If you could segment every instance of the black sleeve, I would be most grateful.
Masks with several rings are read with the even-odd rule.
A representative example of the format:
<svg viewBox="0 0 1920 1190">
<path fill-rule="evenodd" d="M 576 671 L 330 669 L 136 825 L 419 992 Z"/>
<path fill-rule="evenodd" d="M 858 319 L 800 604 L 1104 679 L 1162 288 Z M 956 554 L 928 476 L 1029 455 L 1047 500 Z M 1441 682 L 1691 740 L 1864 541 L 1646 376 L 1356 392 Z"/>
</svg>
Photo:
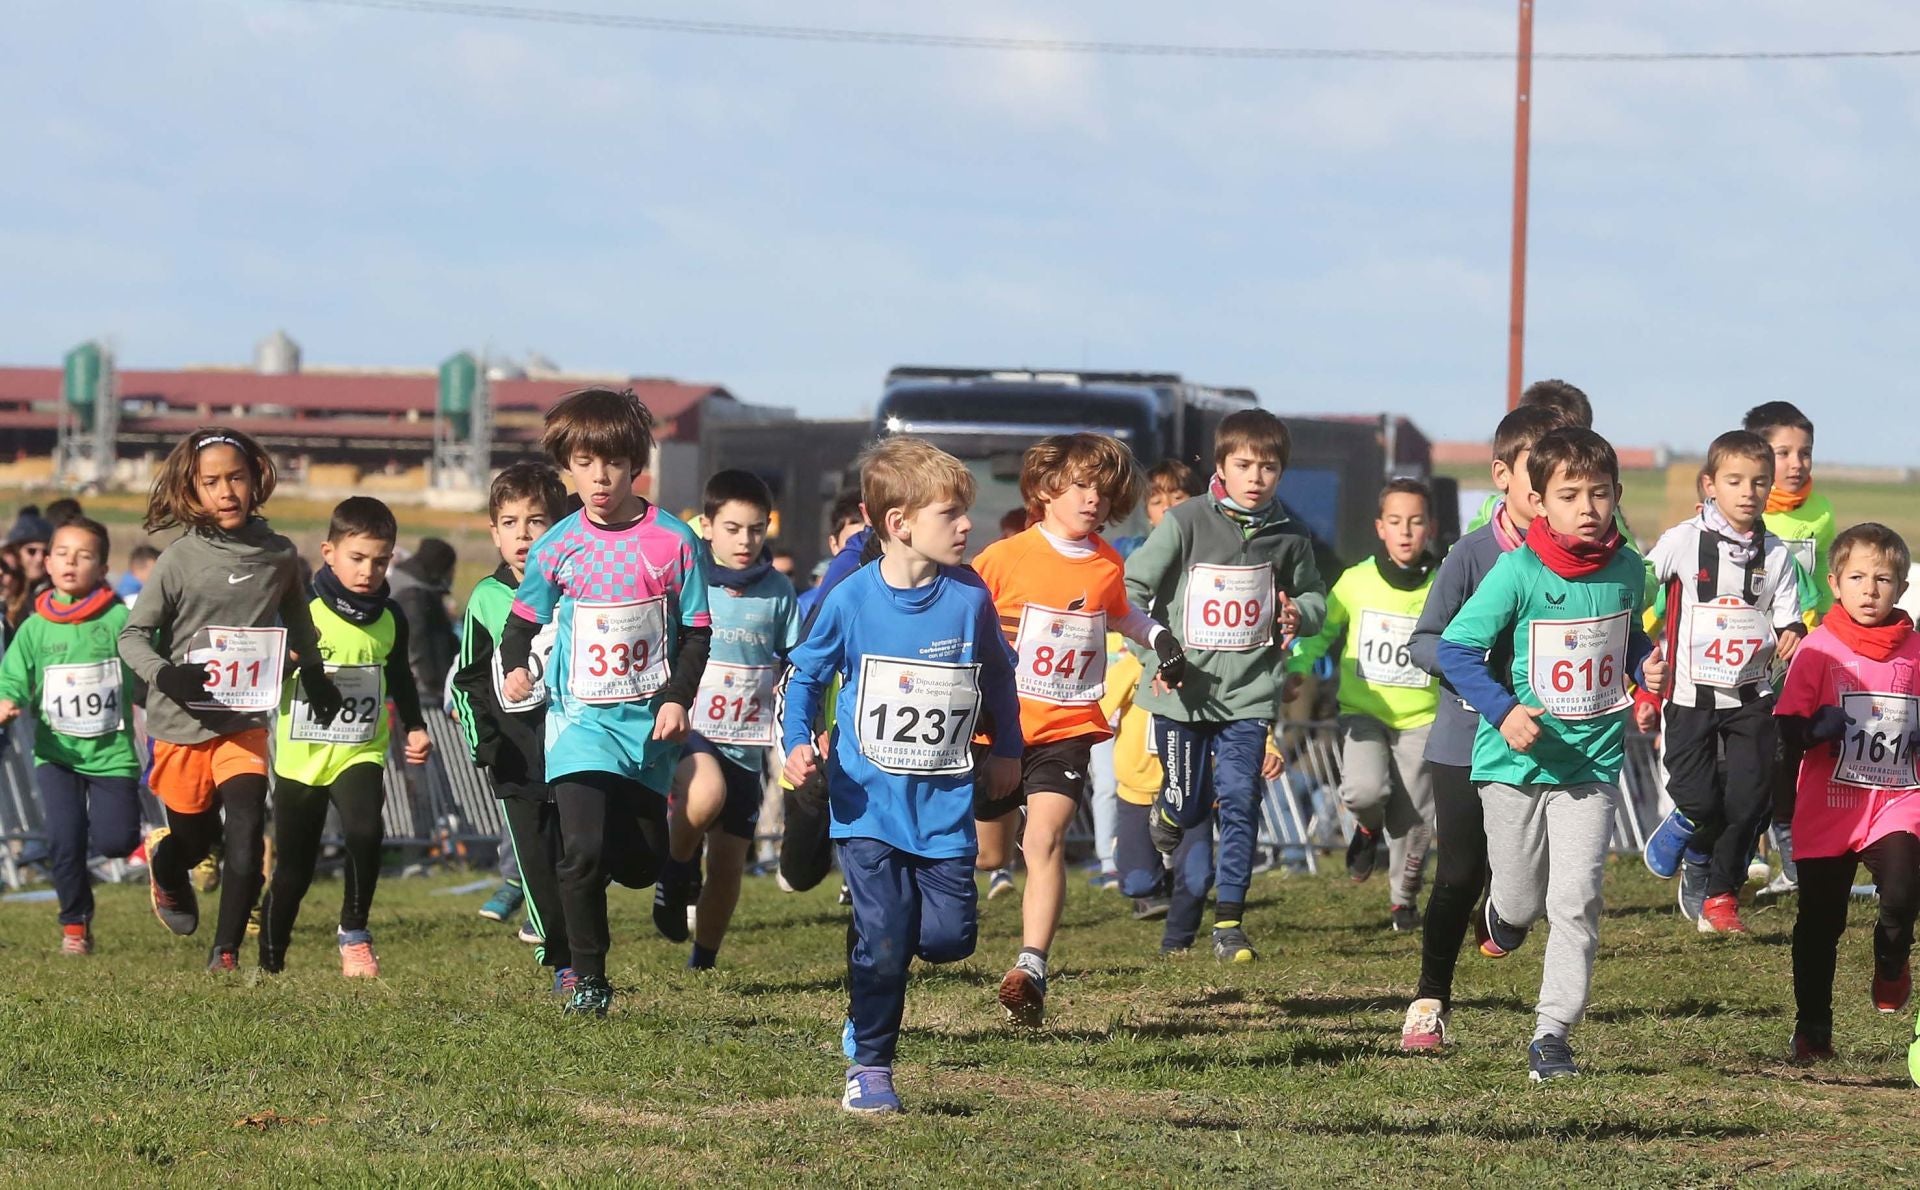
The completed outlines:
<svg viewBox="0 0 1920 1190">
<path fill-rule="evenodd" d="M 1781 764 L 1797 773 L 1800 761 L 1812 744 L 1811 733 L 1812 724 L 1809 717 L 1797 715 L 1778 715 L 1775 720 L 1781 741 Z"/>
<path fill-rule="evenodd" d="M 678 654 L 671 667 L 670 676 L 658 695 L 659 702 L 689 707 L 697 696 L 699 684 L 704 674 L 711 647 L 711 627 L 682 627 Z"/>
<path fill-rule="evenodd" d="M 394 622 L 394 642 L 386 660 L 385 673 L 388 692 L 395 705 L 402 726 L 408 730 L 424 728 L 425 723 L 419 694 L 408 659 L 408 648 L 410 641 L 410 629 L 406 615 L 397 604 L 389 599 L 389 606 Z"/>
<path fill-rule="evenodd" d="M 503 673 L 510 673 L 517 669 L 527 668 L 530 660 L 533 641 L 541 626 L 515 613 L 509 615 L 503 627 L 498 649 L 501 659 Z"/>
</svg>

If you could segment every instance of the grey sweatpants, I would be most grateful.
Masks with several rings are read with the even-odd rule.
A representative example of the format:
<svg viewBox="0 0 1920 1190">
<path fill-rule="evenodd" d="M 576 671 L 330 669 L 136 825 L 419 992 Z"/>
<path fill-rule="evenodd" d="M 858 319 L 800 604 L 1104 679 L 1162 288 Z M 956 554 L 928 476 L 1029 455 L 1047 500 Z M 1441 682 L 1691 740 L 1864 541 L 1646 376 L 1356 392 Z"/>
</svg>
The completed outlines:
<svg viewBox="0 0 1920 1190">
<path fill-rule="evenodd" d="M 1395 731 L 1371 716 L 1347 715 L 1341 716 L 1342 745 L 1340 797 L 1350 812 L 1369 831 L 1387 830 L 1389 857 L 1388 893 L 1391 906 L 1416 906 L 1422 883 L 1422 872 L 1433 834 L 1434 812 L 1431 778 L 1424 756 L 1431 724 Z"/>
<path fill-rule="evenodd" d="M 1485 783 L 1480 786 L 1491 871 L 1490 901 L 1499 918 L 1510 925 L 1527 928 L 1545 917 L 1549 923 L 1534 1038 L 1551 1033 L 1566 1038 L 1583 1017 L 1588 1003 L 1602 909 L 1602 876 L 1613 827 L 1616 787 L 1598 782 L 1567 787 Z"/>
</svg>

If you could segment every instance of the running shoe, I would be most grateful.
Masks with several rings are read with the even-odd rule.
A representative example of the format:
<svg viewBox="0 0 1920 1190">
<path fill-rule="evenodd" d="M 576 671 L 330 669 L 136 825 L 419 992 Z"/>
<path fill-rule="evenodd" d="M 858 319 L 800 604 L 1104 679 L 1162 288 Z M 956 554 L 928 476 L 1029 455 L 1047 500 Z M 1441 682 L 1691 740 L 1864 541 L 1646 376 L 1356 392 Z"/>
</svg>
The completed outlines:
<svg viewBox="0 0 1920 1190">
<path fill-rule="evenodd" d="M 573 967 L 569 966 L 556 969 L 553 975 L 552 992 L 556 995 L 570 997 L 576 988 L 578 980 Z"/>
<path fill-rule="evenodd" d="M 341 960 L 343 978 L 377 978 L 379 974 L 379 963 L 373 949 L 370 931 L 362 930 L 341 930 L 337 932 L 337 942 Z"/>
<path fill-rule="evenodd" d="M 63 924 L 61 950 L 63 954 L 77 956 L 91 955 L 94 950 L 94 944 L 89 925 L 84 923 Z"/>
<path fill-rule="evenodd" d="M 164 859 L 154 862 L 174 846 L 169 828 L 157 828 L 148 838 L 150 900 L 156 916 L 170 931 L 179 936 L 190 936 L 197 930 L 198 920 L 197 897 L 190 881 L 183 882 L 179 889 L 169 890 L 162 886 L 158 871 L 166 865 Z"/>
<path fill-rule="evenodd" d="M 841 906 L 850 906 L 852 903 L 852 897 L 849 885 L 843 883 L 840 888 L 836 903 Z"/>
<path fill-rule="evenodd" d="M 1015 964 L 1007 973 L 999 989 L 998 1000 L 1006 1012 L 1008 1021 L 1017 1026 L 1036 1029 L 1043 1023 L 1047 989 L 1046 978 Z"/>
<path fill-rule="evenodd" d="M 1449 1040 L 1450 1028 L 1450 1013 L 1437 998 L 1420 998 L 1411 1003 L 1406 1015 L 1401 1036 L 1401 1050 L 1411 1052 L 1431 1052 L 1443 1048 Z"/>
<path fill-rule="evenodd" d="M 1414 932 L 1420 930 L 1422 923 L 1421 915 L 1416 907 L 1411 905 L 1391 905 L 1389 925 L 1394 932 Z"/>
<path fill-rule="evenodd" d="M 1698 931 L 1703 934 L 1746 934 L 1747 928 L 1739 916 L 1737 893 L 1725 893 L 1705 898 L 1697 924 Z"/>
<path fill-rule="evenodd" d="M 986 899 L 992 900 L 1015 890 L 1015 884 L 1011 869 L 999 868 L 989 872 Z"/>
<path fill-rule="evenodd" d="M 1220 925 L 1213 929 L 1211 942 L 1213 954 L 1217 960 L 1237 964 L 1254 962 L 1257 958 L 1257 954 L 1247 934 L 1237 923 Z"/>
<path fill-rule="evenodd" d="M 689 881 L 669 871 L 663 871 L 656 886 L 652 914 L 657 931 L 664 937 L 675 943 L 685 943 L 689 938 L 688 909 L 693 899 Z"/>
<path fill-rule="evenodd" d="M 580 976 L 577 980 L 572 993 L 564 1009 L 566 1015 L 590 1015 L 596 1018 L 605 1018 L 609 1013 L 613 1000 L 613 993 L 610 985 L 604 976 Z"/>
<path fill-rule="evenodd" d="M 1155 895 L 1133 899 L 1132 919 L 1141 921 L 1165 919 L 1170 909 L 1170 899 L 1161 895 Z"/>
<path fill-rule="evenodd" d="M 1776 898 L 1797 892 L 1797 882 L 1784 867 L 1780 872 L 1775 874 L 1769 882 L 1755 893 L 1756 900 Z"/>
<path fill-rule="evenodd" d="M 1706 887 L 1709 874 L 1709 863 L 1704 859 L 1697 858 L 1689 851 L 1683 855 L 1676 892 L 1677 904 L 1682 915 L 1690 922 L 1699 923 L 1706 898 Z"/>
<path fill-rule="evenodd" d="M 1121 878 L 1117 871 L 1102 869 L 1097 869 L 1089 875 L 1088 882 L 1091 888 L 1101 891 L 1111 891 L 1118 890 L 1121 885 Z"/>
<path fill-rule="evenodd" d="M 496 922 L 506 922 L 519 910 L 524 901 L 524 892 L 520 886 L 511 882 L 503 882 L 479 908 L 478 913 L 482 918 Z"/>
<path fill-rule="evenodd" d="M 901 1103 L 894 1088 L 890 1067 L 856 1066 L 848 1068 L 842 1100 L 842 1108 L 851 1113 L 867 1115 L 895 1114 L 901 1111 Z"/>
<path fill-rule="evenodd" d="M 1747 879 L 1749 883 L 1764 884 L 1768 882 L 1772 874 L 1770 866 L 1767 861 L 1756 853 L 1750 859 L 1747 871 Z"/>
<path fill-rule="evenodd" d="M 239 971 L 239 966 L 236 952 L 215 947 L 211 952 L 207 968 L 208 972 L 216 974 L 233 973 Z"/>
<path fill-rule="evenodd" d="M 1910 963 L 1903 963 L 1898 976 L 1892 979 L 1882 979 L 1876 972 L 1871 985 L 1871 995 L 1876 1010 L 1886 1015 L 1899 1012 L 1906 1008 L 1911 998 L 1912 980 Z"/>
<path fill-rule="evenodd" d="M 1350 879 L 1357 883 L 1364 882 L 1370 878 L 1377 865 L 1381 832 L 1370 830 L 1356 823 L 1346 851 L 1346 869 Z"/>
<path fill-rule="evenodd" d="M 1643 859 L 1649 870 L 1662 879 L 1672 878 L 1678 870 L 1687 844 L 1697 830 L 1697 826 L 1677 809 L 1671 812 L 1648 838 L 1643 850 Z"/>
<path fill-rule="evenodd" d="M 1797 1029 L 1791 1038 L 1789 1054 L 1790 1061 L 1804 1065 L 1819 1061 L 1832 1060 L 1835 1056 L 1830 1036 L 1818 1041 L 1813 1040 Z M 1909 1054 L 1911 1068 L 1914 1050 L 1910 1047 Z"/>
<path fill-rule="evenodd" d="M 221 859 L 215 855 L 210 854 L 192 869 L 191 876 L 199 892 L 209 893 L 219 889 L 221 878 Z"/>
<path fill-rule="evenodd" d="M 1149 833 L 1152 844 L 1162 855 L 1171 855 L 1177 850 L 1184 835 L 1184 828 L 1172 818 L 1162 801 L 1157 799 L 1150 808 L 1149 823 Z"/>
<path fill-rule="evenodd" d="M 1533 1041 L 1528 1048 L 1529 1080 L 1533 1082 L 1547 1082 L 1562 1078 L 1578 1076 L 1580 1072 L 1566 1039 L 1554 1034 L 1548 1034 Z"/>
<path fill-rule="evenodd" d="M 1482 954 L 1492 958 L 1501 958 L 1511 953 L 1524 943 L 1528 933 L 1527 929 L 1512 925 L 1499 918 L 1490 897 L 1483 902 L 1483 912 L 1478 915 L 1477 932 L 1481 935 L 1480 948 Z"/>
<path fill-rule="evenodd" d="M 516 936 L 519 942 L 530 945 L 540 945 L 544 943 L 544 937 L 534 926 L 530 918 L 523 919 Z"/>
</svg>

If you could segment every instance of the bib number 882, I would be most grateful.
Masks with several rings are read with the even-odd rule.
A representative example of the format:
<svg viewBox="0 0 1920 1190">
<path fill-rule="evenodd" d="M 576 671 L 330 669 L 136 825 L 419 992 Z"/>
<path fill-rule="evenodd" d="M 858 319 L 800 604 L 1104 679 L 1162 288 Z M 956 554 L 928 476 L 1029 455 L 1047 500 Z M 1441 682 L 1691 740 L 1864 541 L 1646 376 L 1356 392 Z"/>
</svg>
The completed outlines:
<svg viewBox="0 0 1920 1190">
<path fill-rule="evenodd" d="M 1236 628 L 1258 624 L 1261 616 L 1261 602 L 1256 599 L 1222 601 L 1214 599 L 1204 601 L 1201 610 L 1203 624 L 1208 627 L 1219 627 Z"/>
</svg>

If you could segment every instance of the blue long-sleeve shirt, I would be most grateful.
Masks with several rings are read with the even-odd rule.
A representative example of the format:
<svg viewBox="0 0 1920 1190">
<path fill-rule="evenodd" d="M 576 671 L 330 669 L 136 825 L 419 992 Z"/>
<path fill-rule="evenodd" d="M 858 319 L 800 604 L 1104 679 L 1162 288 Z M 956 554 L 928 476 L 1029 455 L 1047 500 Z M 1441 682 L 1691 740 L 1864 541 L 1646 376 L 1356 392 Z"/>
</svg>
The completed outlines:
<svg viewBox="0 0 1920 1190">
<path fill-rule="evenodd" d="M 832 838 L 872 838 L 914 855 L 935 859 L 971 856 L 977 851 L 973 820 L 974 769 L 968 747 L 976 732 L 991 736 L 993 756 L 1017 758 L 1023 751 L 1013 653 L 1006 643 L 991 596 L 976 575 L 964 568 L 941 568 L 927 586 L 902 590 L 887 585 L 877 565 L 859 569 L 823 597 L 808 637 L 792 652 L 782 719 L 783 745 L 788 751 L 811 742 L 812 727 L 827 689 L 837 675 L 841 679 L 827 769 Z M 970 701 L 962 692 L 970 687 L 978 692 Z"/>
</svg>

